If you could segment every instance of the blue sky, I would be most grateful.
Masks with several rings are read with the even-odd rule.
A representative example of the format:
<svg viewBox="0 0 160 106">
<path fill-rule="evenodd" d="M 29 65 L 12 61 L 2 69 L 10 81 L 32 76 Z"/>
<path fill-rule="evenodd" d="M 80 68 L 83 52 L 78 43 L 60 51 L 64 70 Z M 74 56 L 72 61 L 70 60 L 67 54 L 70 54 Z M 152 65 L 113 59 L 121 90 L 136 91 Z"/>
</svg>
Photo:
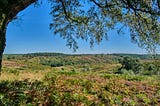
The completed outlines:
<svg viewBox="0 0 160 106">
<path fill-rule="evenodd" d="M 5 52 L 6 54 L 19 53 L 24 53 L 45 52 L 54 52 L 63 53 L 74 54 L 73 50 L 66 46 L 66 41 L 58 36 L 59 35 L 53 35 L 53 32 L 49 29 L 49 25 L 52 19 L 50 15 L 49 14 L 50 11 L 49 4 L 46 2 L 36 9 L 33 5 L 29 7 L 20 13 L 18 14 L 19 18 L 19 19 L 14 21 L 9 24 L 7 31 L 7 40 Z M 106 40 L 102 41 L 99 45 L 94 45 L 94 48 L 90 48 L 89 41 L 88 43 L 84 41 L 80 40 L 78 40 L 79 49 L 74 53 L 79 54 L 85 54 L 104 53 L 104 54 L 111 53 L 134 53 L 143 54 L 148 52 L 143 49 L 139 48 L 136 44 L 131 43 L 129 33 L 126 32 L 124 35 L 119 35 L 114 31 L 110 31 L 109 34 L 109 39 L 107 42 Z M 160 50 L 156 52 L 160 53 Z"/>
</svg>

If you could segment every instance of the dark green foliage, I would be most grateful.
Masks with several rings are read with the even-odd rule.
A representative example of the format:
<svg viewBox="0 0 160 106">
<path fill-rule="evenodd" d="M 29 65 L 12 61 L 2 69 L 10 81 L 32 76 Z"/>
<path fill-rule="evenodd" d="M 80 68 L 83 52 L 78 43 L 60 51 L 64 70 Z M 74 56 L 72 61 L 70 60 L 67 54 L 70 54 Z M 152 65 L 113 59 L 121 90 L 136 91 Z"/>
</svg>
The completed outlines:
<svg viewBox="0 0 160 106">
<path fill-rule="evenodd" d="M 155 60 L 155 61 L 148 63 L 146 63 L 145 62 L 144 67 L 146 71 L 142 74 L 151 75 L 160 75 L 160 62 Z"/>
<path fill-rule="evenodd" d="M 150 64 L 148 67 L 148 71 L 152 71 L 157 70 L 157 68 L 154 64 Z"/>
<path fill-rule="evenodd" d="M 124 57 L 123 60 L 120 61 L 120 62 L 122 65 L 121 69 L 119 70 L 122 71 L 122 69 L 131 70 L 136 74 L 137 74 L 141 73 L 144 69 L 143 66 L 138 58 L 126 57 Z"/>
<path fill-rule="evenodd" d="M 131 57 L 129 57 L 129 54 L 128 56 L 123 58 L 124 59 L 119 59 L 119 61 L 122 65 L 122 67 L 117 70 L 119 71 L 114 73 L 128 74 L 132 74 L 132 72 L 135 74 L 150 75 L 160 75 L 160 64 L 158 58 L 157 60 L 153 59 L 149 59 L 150 61 L 148 62 L 142 62 L 142 59 L 140 62 L 140 59 Z M 148 61 L 148 58 L 146 60 Z"/>
<path fill-rule="evenodd" d="M 51 63 L 51 65 L 49 66 L 54 67 L 59 67 L 64 65 L 61 63 Z"/>
</svg>

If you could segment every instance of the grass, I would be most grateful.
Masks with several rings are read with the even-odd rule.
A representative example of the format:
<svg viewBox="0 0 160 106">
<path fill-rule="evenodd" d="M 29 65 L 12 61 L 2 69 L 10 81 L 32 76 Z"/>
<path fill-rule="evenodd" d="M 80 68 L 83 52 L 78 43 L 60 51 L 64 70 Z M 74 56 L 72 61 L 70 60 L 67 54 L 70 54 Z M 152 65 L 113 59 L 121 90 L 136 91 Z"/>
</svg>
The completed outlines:
<svg viewBox="0 0 160 106">
<path fill-rule="evenodd" d="M 27 79 L 34 80 L 42 80 L 42 79 L 47 72 L 41 72 L 43 71 L 39 72 L 32 72 L 34 73 L 28 72 L 21 72 L 17 74 L 16 73 L 2 72 L 0 79 L 0 81 L 6 80 L 10 81 L 19 80 L 23 80 Z"/>
</svg>

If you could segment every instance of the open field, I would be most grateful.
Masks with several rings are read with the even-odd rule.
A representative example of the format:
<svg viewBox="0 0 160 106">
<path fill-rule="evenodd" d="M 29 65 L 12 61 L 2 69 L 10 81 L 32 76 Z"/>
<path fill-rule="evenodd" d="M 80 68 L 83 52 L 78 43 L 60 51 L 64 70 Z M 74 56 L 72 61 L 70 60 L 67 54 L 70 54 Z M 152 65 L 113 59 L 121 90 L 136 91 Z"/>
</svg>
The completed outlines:
<svg viewBox="0 0 160 106">
<path fill-rule="evenodd" d="M 144 68 L 143 71 L 138 73 L 130 70 L 121 69 L 123 65 L 119 62 L 124 56 L 110 55 L 79 55 L 49 54 L 30 54 L 28 55 L 6 55 L 4 56 L 2 76 L 0 78 L 0 106 L 64 106 L 151 106 L 160 106 L 160 75 L 158 75 L 159 67 L 159 58 L 155 60 L 149 58 L 145 59 L 141 59 L 140 62 Z M 156 72 L 152 69 L 156 68 Z M 149 65 L 153 67 L 148 68 Z"/>
</svg>

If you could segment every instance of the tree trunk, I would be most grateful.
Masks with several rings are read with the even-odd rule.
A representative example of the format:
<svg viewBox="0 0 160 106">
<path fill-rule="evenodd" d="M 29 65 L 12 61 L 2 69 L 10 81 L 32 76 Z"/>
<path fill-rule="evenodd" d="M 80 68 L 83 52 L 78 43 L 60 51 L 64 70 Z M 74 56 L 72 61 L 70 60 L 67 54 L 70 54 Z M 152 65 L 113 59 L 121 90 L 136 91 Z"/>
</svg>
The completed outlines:
<svg viewBox="0 0 160 106">
<path fill-rule="evenodd" d="M 3 54 L 6 44 L 6 31 L 8 23 L 11 22 L 18 13 L 23 10 L 27 7 L 33 3 L 34 3 L 38 0 L 18 0 L 14 2 L 11 2 L 13 1 L 8 2 L 7 9 L 5 5 L 4 7 L 5 8 L 1 7 L 0 8 L 1 11 L 0 12 L 2 12 L 1 14 L 3 14 L 2 18 L 0 20 L 0 74 L 1 76 L 2 66 L 2 60 Z"/>
<path fill-rule="evenodd" d="M 5 47 L 6 43 L 6 30 L 4 29 L 0 29 L 0 74 L 1 76 L 2 66 L 2 58 Z"/>
</svg>

